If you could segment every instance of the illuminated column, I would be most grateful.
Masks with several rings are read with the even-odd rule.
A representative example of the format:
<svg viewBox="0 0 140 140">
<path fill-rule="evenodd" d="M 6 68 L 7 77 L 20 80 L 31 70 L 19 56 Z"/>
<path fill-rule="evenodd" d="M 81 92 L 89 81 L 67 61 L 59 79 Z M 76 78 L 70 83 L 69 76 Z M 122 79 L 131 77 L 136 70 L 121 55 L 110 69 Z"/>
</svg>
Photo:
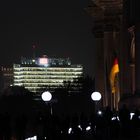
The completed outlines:
<svg viewBox="0 0 140 140">
<path fill-rule="evenodd" d="M 93 32 L 95 37 L 96 45 L 96 53 L 97 55 L 95 61 L 96 59 L 95 65 L 96 63 L 95 74 L 95 90 L 97 90 L 101 93 L 102 93 L 103 100 L 102 101 L 102 102 L 103 107 L 106 103 L 107 102 L 104 97 L 105 97 L 105 88 L 104 81 L 105 81 L 104 77 L 105 79 L 104 74 L 104 49 L 103 42 L 104 44 L 103 39 L 103 33 L 100 29 L 102 28 L 97 28 L 97 26 L 95 25 L 93 30 L 95 31 Z"/>
<path fill-rule="evenodd" d="M 129 28 L 128 31 L 130 33 L 131 37 L 130 46 L 129 45 L 130 49 L 129 48 L 130 55 L 130 61 L 131 75 L 131 82 L 132 94 L 136 93 L 135 92 L 135 27 L 133 26 Z"/>
<path fill-rule="evenodd" d="M 136 58 L 136 76 L 135 74 L 136 82 L 136 92 L 139 93 L 140 93 L 140 39 L 139 41 L 140 35 L 140 24 L 137 24 L 136 27 L 136 47 L 135 45 L 136 49 L 135 47 L 136 51 L 135 50 Z"/>
</svg>

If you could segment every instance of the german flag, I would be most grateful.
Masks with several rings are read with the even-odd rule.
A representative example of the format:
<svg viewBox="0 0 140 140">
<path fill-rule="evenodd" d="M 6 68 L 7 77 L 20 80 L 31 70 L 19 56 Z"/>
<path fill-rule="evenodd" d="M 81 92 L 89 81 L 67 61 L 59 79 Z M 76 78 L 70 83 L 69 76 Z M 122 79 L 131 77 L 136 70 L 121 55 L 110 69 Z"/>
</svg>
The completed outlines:
<svg viewBox="0 0 140 140">
<path fill-rule="evenodd" d="M 111 89 L 112 93 L 116 93 L 115 79 L 115 78 L 119 71 L 118 59 L 116 57 L 115 59 L 110 73 L 110 81 Z"/>
</svg>

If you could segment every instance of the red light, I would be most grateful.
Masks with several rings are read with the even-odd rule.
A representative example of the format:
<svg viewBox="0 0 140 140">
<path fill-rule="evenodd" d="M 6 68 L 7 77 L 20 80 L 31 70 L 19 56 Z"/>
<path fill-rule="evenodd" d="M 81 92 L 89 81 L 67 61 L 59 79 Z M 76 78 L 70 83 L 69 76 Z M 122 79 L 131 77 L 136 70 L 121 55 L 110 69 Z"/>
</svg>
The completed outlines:
<svg viewBox="0 0 140 140">
<path fill-rule="evenodd" d="M 48 64 L 48 59 L 46 58 L 40 58 L 39 60 L 39 64 L 44 65 Z"/>
</svg>

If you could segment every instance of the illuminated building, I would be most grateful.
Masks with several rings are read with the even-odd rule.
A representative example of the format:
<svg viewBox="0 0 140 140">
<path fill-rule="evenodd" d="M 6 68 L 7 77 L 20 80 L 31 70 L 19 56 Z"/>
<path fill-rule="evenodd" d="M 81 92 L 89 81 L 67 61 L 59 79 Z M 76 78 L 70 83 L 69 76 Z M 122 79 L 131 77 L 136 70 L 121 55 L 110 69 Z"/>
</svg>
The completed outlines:
<svg viewBox="0 0 140 140">
<path fill-rule="evenodd" d="M 13 84 L 13 68 L 12 67 L 2 66 L 1 69 L 0 73 L 1 77 L 0 75 L 1 78 L 0 83 L 0 88 L 1 90 L 5 89 L 11 85 Z"/>
<path fill-rule="evenodd" d="M 82 76 L 83 72 L 83 67 L 80 65 L 72 65 L 70 60 L 68 58 L 66 59 L 58 58 L 60 59 L 54 58 L 48 58 L 45 56 L 44 56 L 40 58 L 34 58 L 36 59 L 30 58 L 32 59 L 23 58 L 21 59 L 21 63 L 19 64 L 14 64 L 13 67 L 14 77 L 14 81 L 13 85 L 22 86 L 23 86 L 33 92 L 39 92 L 46 88 L 48 88 L 52 90 L 59 87 L 64 85 L 64 81 L 68 81 L 72 82 L 73 80 L 78 78 Z"/>
</svg>

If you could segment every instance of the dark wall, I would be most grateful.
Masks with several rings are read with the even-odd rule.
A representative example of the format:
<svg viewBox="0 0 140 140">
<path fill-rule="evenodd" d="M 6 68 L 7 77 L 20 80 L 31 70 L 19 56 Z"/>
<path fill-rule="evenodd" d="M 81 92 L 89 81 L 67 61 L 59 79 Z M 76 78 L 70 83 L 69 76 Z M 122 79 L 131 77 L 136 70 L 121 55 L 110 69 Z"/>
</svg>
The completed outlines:
<svg viewBox="0 0 140 140">
<path fill-rule="evenodd" d="M 124 16 L 126 20 L 127 25 L 130 26 L 136 23 L 136 22 L 140 22 L 140 9 L 139 4 L 140 6 L 140 1 L 138 0 L 124 0 Z"/>
</svg>

